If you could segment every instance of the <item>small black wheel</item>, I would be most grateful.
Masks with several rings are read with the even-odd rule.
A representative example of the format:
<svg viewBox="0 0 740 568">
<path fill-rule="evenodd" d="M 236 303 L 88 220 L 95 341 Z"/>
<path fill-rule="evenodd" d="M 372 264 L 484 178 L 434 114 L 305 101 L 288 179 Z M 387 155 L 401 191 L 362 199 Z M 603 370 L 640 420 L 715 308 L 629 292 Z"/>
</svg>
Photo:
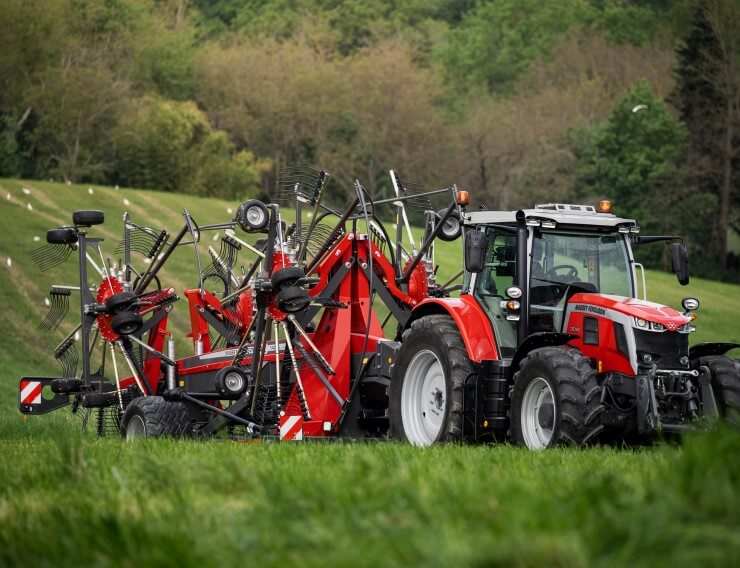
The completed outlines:
<svg viewBox="0 0 740 568">
<path fill-rule="evenodd" d="M 82 398 L 82 406 L 89 408 L 103 408 L 115 405 L 118 401 L 117 394 L 114 392 L 86 392 Z"/>
<path fill-rule="evenodd" d="M 740 429 L 740 363 L 725 356 L 705 356 L 697 360 L 695 367 L 706 366 L 710 369 L 712 387 L 717 403 L 720 418 L 734 428 Z"/>
<path fill-rule="evenodd" d="M 403 340 L 394 364 L 390 386 L 389 408 L 390 416 L 390 435 L 397 439 L 405 440 L 416 446 L 427 446 L 435 443 L 460 440 L 462 436 L 463 412 L 463 393 L 465 380 L 475 372 L 469 358 L 461 336 L 452 318 L 446 315 L 433 315 L 423 317 L 413 322 L 403 335 Z"/>
<path fill-rule="evenodd" d="M 66 394 L 79 392 L 83 382 L 79 379 L 58 378 L 51 381 L 50 387 L 53 392 L 59 394 Z"/>
<path fill-rule="evenodd" d="M 215 387 L 217 392 L 226 399 L 238 399 L 251 386 L 247 373 L 241 368 L 233 366 L 229 366 L 219 370 L 215 379 Z"/>
<path fill-rule="evenodd" d="M 511 436 L 516 444 L 536 450 L 562 445 L 581 446 L 596 442 L 599 434 L 603 429 L 600 418 L 604 408 L 601 402 L 601 390 L 590 361 L 574 348 L 564 347 L 546 347 L 533 350 L 524 358 L 518 371 L 514 376 L 514 387 L 512 395 Z"/>
<path fill-rule="evenodd" d="M 73 229 L 67 228 L 59 228 L 55 229 L 47 230 L 46 237 L 47 242 L 51 244 L 72 244 L 76 243 L 78 238 L 76 233 Z"/>
<path fill-rule="evenodd" d="M 269 220 L 269 213 L 265 204 L 258 200 L 251 199 L 244 202 L 238 207 L 235 218 L 239 226 L 247 233 L 259 232 L 263 230 L 267 227 Z"/>
<path fill-rule="evenodd" d="M 305 277 L 304 270 L 296 266 L 290 266 L 278 270 L 273 274 L 271 279 L 272 289 L 275 293 L 286 287 L 293 286 L 298 280 Z"/>
<path fill-rule="evenodd" d="M 294 313 L 299 312 L 306 308 L 312 300 L 306 291 L 299 287 L 285 287 L 277 294 L 276 299 L 277 305 L 280 310 L 287 313 Z"/>
<path fill-rule="evenodd" d="M 73 224 L 76 226 L 80 226 L 89 227 L 95 225 L 104 224 L 104 212 L 99 210 L 79 210 L 74 212 L 73 213 Z"/>
<path fill-rule="evenodd" d="M 438 236 L 442 241 L 451 242 L 459 238 L 462 231 L 462 224 L 460 220 L 458 210 L 454 210 L 443 225 Z M 446 212 L 446 210 L 440 210 L 437 214 L 442 218 Z"/>
<path fill-rule="evenodd" d="M 126 407 L 121 422 L 121 434 L 124 439 L 131 439 L 142 437 L 172 437 L 177 438 L 190 437 L 192 433 L 192 419 L 184 403 L 167 401 L 158 396 L 137 397 Z"/>
<path fill-rule="evenodd" d="M 116 334 L 123 335 L 128 335 L 136 333 L 143 326 L 143 318 L 139 313 L 131 311 L 121 311 L 113 316 L 111 320 L 111 327 Z"/>
<path fill-rule="evenodd" d="M 122 292 L 109 297 L 105 302 L 106 310 L 107 313 L 112 314 L 122 309 L 125 309 L 131 305 L 136 299 L 136 295 L 130 292 Z"/>
</svg>

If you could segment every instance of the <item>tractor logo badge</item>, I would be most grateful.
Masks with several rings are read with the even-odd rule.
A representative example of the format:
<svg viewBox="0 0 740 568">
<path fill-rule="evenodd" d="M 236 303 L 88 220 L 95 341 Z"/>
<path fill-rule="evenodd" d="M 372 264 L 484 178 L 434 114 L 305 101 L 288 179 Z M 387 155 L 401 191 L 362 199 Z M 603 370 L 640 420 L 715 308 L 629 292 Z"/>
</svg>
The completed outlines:
<svg viewBox="0 0 740 568">
<path fill-rule="evenodd" d="M 675 331 L 677 327 L 676 323 L 672 322 L 668 322 L 666 325 L 667 328 L 673 331 Z"/>
<path fill-rule="evenodd" d="M 26 405 L 38 405 L 42 403 L 42 391 L 43 387 L 41 382 L 39 381 L 22 380 L 20 384 L 20 396 L 21 404 Z"/>
<path fill-rule="evenodd" d="M 302 416 L 290 415 L 280 415 L 280 441 L 301 441 L 303 438 L 303 423 L 304 421 Z"/>
</svg>

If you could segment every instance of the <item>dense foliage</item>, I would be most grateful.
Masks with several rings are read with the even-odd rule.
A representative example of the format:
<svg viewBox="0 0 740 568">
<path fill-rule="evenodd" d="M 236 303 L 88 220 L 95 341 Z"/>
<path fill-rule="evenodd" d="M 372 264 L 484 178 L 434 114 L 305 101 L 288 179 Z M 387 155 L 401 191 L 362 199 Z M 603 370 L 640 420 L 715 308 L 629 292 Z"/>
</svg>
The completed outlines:
<svg viewBox="0 0 740 568">
<path fill-rule="evenodd" d="M 733 278 L 733 244 L 738 238 L 738 152 L 740 73 L 740 20 L 735 3 L 718 0 L 407 0 L 6 0 L 0 7 L 0 175 L 130 185 L 229 197 L 269 193 L 279 167 L 292 162 L 310 162 L 331 171 L 339 193 L 358 176 L 375 196 L 389 192 L 387 170 L 394 167 L 406 178 L 434 186 L 456 183 L 472 190 L 477 204 L 510 208 L 545 201 L 612 196 L 620 214 L 638 216 L 643 227 L 687 234 L 707 273 Z M 628 105 L 646 104 L 648 109 L 631 116 Z"/>
</svg>

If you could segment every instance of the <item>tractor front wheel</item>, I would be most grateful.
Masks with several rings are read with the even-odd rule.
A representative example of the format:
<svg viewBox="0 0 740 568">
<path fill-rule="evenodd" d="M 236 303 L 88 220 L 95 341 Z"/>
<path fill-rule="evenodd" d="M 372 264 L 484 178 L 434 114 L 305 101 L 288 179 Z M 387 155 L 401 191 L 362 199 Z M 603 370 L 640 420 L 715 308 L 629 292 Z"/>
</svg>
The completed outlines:
<svg viewBox="0 0 740 568">
<path fill-rule="evenodd" d="M 546 347 L 533 350 L 524 358 L 518 371 L 514 376 L 514 386 L 512 395 L 511 436 L 516 444 L 535 450 L 561 445 L 582 446 L 595 441 L 603 428 L 599 418 L 603 408 L 600 401 L 601 391 L 589 360 L 570 347 Z"/>
<path fill-rule="evenodd" d="M 706 366 L 710 369 L 712 387 L 716 400 L 720 417 L 725 423 L 734 428 L 740 428 L 740 363 L 725 356 L 706 356 L 698 359 L 696 367 Z"/>
<path fill-rule="evenodd" d="M 394 365 L 390 388 L 390 433 L 392 437 L 405 440 L 416 446 L 428 446 L 434 443 L 458 440 L 462 437 L 463 390 L 465 381 L 474 371 L 458 329 L 450 317 L 443 315 L 424 316 L 413 322 L 403 335 L 402 344 Z"/>
<path fill-rule="evenodd" d="M 121 422 L 121 434 L 124 439 L 131 439 L 142 437 L 172 437 L 176 438 L 189 437 L 192 433 L 192 423 L 190 415 L 185 405 L 179 402 L 169 402 L 158 396 L 143 396 L 135 399 L 126 407 Z"/>
</svg>

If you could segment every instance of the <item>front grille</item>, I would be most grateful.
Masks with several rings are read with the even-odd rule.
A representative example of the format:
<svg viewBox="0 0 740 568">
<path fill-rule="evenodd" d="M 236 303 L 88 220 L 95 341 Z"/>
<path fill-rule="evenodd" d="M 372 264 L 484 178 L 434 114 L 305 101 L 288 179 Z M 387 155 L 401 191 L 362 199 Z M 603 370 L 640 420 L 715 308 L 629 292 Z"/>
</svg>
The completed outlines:
<svg viewBox="0 0 740 568">
<path fill-rule="evenodd" d="M 688 334 L 668 331 L 662 332 L 654 332 L 637 329 L 634 329 L 638 361 L 640 361 L 642 353 L 648 353 L 652 355 L 654 364 L 655 362 L 659 369 L 667 369 L 686 368 L 686 365 L 680 364 L 680 358 L 688 355 Z"/>
</svg>

